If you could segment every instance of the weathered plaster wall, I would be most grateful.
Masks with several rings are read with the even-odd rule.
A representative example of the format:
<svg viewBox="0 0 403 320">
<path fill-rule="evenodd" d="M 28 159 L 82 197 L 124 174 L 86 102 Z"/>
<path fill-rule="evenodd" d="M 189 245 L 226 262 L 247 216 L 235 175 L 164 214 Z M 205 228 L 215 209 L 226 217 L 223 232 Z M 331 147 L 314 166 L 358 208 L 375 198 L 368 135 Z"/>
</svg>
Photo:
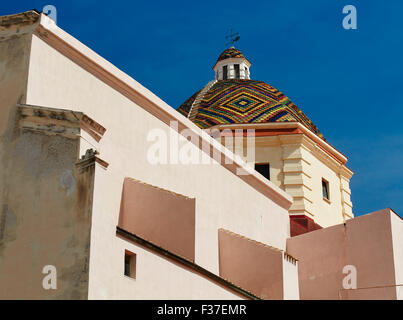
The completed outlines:
<svg viewBox="0 0 403 320">
<path fill-rule="evenodd" d="M 0 217 L 4 216 L 8 213 L 7 204 L 8 191 L 6 187 L 11 170 L 12 161 L 11 150 L 11 142 L 13 138 L 13 131 L 16 117 L 17 103 L 25 101 L 25 97 L 28 72 L 28 68 L 31 40 L 31 36 L 29 32 L 33 29 L 33 22 L 27 19 L 26 25 L 19 28 L 13 26 L 13 20 L 7 19 L 0 25 Z M 0 236 L 0 248 L 4 240 Z M 0 263 L 2 258 L 0 257 Z"/>
<path fill-rule="evenodd" d="M 255 155 L 255 163 L 270 163 L 270 180 L 275 184 L 284 190 L 284 179 L 283 168 L 284 164 L 281 149 L 279 145 L 275 146 L 271 145 L 265 145 L 261 142 L 262 138 L 257 138 L 257 143 Z"/>
<path fill-rule="evenodd" d="M 10 138 L 12 128 L 15 117 L 16 105 L 19 102 L 24 103 L 26 96 L 26 90 L 30 50 L 31 46 L 31 33 L 37 24 L 33 18 L 27 15 L 18 27 L 14 24 L 16 20 L 3 18 L 0 27 L 0 108 L 1 112 L 0 123 L 0 143 L 6 139 Z M 4 149 L 0 147 L 0 156 Z M 5 162 L 0 168 L 4 167 Z"/>
<path fill-rule="evenodd" d="M 39 23 L 39 15 L 35 12 L 31 11 L 17 15 L 1 17 L 0 22 L 0 213 L 0 299 L 48 299 L 67 298 L 84 299 L 88 297 L 88 270 L 90 230 L 90 212 L 94 169 L 88 169 L 81 173 L 77 172 L 75 164 L 77 160 L 79 144 L 79 135 L 73 138 L 50 134 L 52 125 L 44 131 L 32 131 L 23 129 L 20 120 L 28 120 L 21 112 L 22 108 L 19 104 L 25 104 L 31 47 L 32 33 Z M 46 275 L 41 272 L 46 265 L 56 266 L 58 290 L 45 290 L 42 285 L 42 281 Z M 44 115 L 38 112 L 38 120 Z"/>
<path fill-rule="evenodd" d="M 92 280 L 100 283 L 92 283 L 89 299 L 159 299 L 163 300 L 170 299 L 226 299 L 236 300 L 245 298 L 201 275 L 197 273 L 148 250 L 135 243 L 129 241 L 118 236 L 116 241 L 113 245 L 113 250 L 108 252 L 108 259 L 114 260 L 118 261 L 118 273 L 113 268 L 109 269 L 113 278 L 114 285 L 102 281 L 102 279 L 94 278 Z M 124 253 L 126 249 L 136 254 L 136 279 L 131 278 L 123 275 L 123 270 Z"/>
<path fill-rule="evenodd" d="M 86 299 L 88 295 L 88 274 L 90 231 L 94 170 L 94 165 L 79 172 L 76 166 L 79 145 L 78 138 L 72 139 L 56 135 L 48 135 L 41 132 L 33 132 L 17 128 L 11 146 L 12 163 L 9 167 L 9 176 L 5 187 L 6 193 L 3 199 L 1 222 L 0 263 L 0 299 Z M 45 265 L 55 266 L 57 273 L 57 290 L 45 290 L 41 284 L 45 276 L 42 272 Z"/>
<path fill-rule="evenodd" d="M 34 35 L 29 75 L 27 101 L 32 104 L 56 107 L 71 106 L 87 114 L 107 128 L 107 132 L 99 144 L 100 156 L 110 164 L 107 170 L 96 171 L 91 246 L 90 275 L 90 298 L 100 297 L 99 292 L 108 292 L 108 299 L 125 296 L 135 297 L 134 291 L 148 290 L 145 282 L 138 282 L 131 287 L 118 293 L 117 277 L 122 277 L 122 260 L 115 229 L 117 224 L 124 177 L 131 177 L 196 199 L 196 239 L 195 262 L 218 275 L 218 248 L 217 229 L 222 227 L 283 249 L 285 248 L 285 240 L 289 233 L 289 224 L 287 210 L 281 207 L 223 167 L 216 165 L 152 165 L 147 159 L 147 151 L 152 143 L 147 141 L 147 134 L 154 129 L 160 129 L 166 134 L 178 135 L 164 123 L 139 106 L 148 104 L 144 97 L 135 102 L 108 85 Z M 131 85 L 137 85 L 135 81 L 122 74 Z M 104 63 L 103 58 L 97 57 L 99 63 Z M 146 95 L 152 94 L 142 89 Z"/>
</svg>

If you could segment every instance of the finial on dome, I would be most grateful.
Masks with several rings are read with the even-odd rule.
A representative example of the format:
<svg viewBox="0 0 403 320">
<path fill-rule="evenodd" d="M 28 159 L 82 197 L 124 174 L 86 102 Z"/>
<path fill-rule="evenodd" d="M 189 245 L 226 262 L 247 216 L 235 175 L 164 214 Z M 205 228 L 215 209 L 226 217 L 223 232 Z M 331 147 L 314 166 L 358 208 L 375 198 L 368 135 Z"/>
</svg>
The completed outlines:
<svg viewBox="0 0 403 320">
<path fill-rule="evenodd" d="M 226 45 L 232 44 L 233 45 L 229 48 L 235 48 L 234 45 L 234 43 L 240 40 L 240 37 L 238 32 L 234 33 L 233 32 L 232 28 L 230 34 L 231 35 L 229 35 L 225 37 L 226 39 L 230 38 L 230 40 Z"/>
</svg>

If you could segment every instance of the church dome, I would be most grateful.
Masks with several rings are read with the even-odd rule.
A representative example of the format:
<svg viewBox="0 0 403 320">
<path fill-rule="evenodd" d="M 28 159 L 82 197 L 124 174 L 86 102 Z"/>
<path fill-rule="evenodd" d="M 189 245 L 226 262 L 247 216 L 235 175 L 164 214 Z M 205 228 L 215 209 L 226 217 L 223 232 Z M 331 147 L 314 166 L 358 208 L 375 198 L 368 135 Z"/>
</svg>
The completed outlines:
<svg viewBox="0 0 403 320">
<path fill-rule="evenodd" d="M 233 47 L 232 47 L 223 51 L 218 58 L 217 61 L 218 62 L 225 59 L 232 58 L 245 58 L 241 51 Z"/>
<path fill-rule="evenodd" d="M 249 80 L 249 70 L 250 64 L 240 51 L 234 48 L 231 48 L 224 51 L 219 57 L 214 69 L 216 73 L 215 80 L 211 81 L 203 88 L 194 94 L 181 105 L 177 110 L 196 124 L 203 129 L 222 124 L 243 124 L 258 123 L 281 122 L 299 122 L 323 139 L 323 136 L 309 118 L 286 96 L 281 92 L 272 86 L 261 81 L 253 80 Z M 232 72 L 231 70 L 239 69 L 239 65 L 246 70 L 245 74 Z M 227 62 L 233 63 L 230 66 Z M 235 63 L 239 64 L 235 68 Z"/>
</svg>

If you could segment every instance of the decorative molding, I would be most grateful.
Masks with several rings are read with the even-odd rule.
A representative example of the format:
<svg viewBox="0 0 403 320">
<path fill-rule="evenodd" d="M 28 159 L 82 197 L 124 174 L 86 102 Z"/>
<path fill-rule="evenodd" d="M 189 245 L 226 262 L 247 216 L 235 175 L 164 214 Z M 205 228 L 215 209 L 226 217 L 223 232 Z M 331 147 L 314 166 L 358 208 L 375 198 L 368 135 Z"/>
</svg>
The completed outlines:
<svg viewBox="0 0 403 320">
<path fill-rule="evenodd" d="M 76 166 L 81 170 L 83 170 L 89 167 L 94 166 L 96 162 L 97 163 L 103 167 L 106 170 L 109 165 L 109 163 L 108 163 L 97 156 L 98 155 L 97 151 L 92 149 L 88 149 L 84 155 L 76 162 Z"/>
<path fill-rule="evenodd" d="M 98 123 L 81 112 L 77 112 L 70 110 L 51 108 L 38 106 L 18 104 L 17 106 L 19 111 L 19 119 L 18 126 L 23 130 L 35 132 L 48 135 L 59 135 L 71 139 L 79 139 L 81 136 L 81 130 L 84 130 L 98 141 L 102 138 L 102 136 L 106 129 Z M 98 152 L 92 149 L 88 149 L 87 151 L 76 164 L 82 169 L 89 167 L 97 163 L 101 165 L 105 170 L 109 165 L 107 162 L 98 157 Z"/>
<path fill-rule="evenodd" d="M 40 17 L 40 13 L 35 10 L 32 10 L 24 12 L 10 15 L 0 16 L 0 39 L 4 39 L 9 37 L 13 35 L 13 33 L 20 35 L 32 32 L 35 25 L 39 23 Z"/>
<path fill-rule="evenodd" d="M 297 133 L 302 133 L 314 142 L 319 145 L 330 155 L 335 158 L 341 163 L 345 164 L 347 161 L 347 157 L 345 156 L 328 143 L 319 137 L 299 122 L 270 122 L 268 123 L 258 123 L 236 124 L 225 124 L 213 126 L 205 130 L 224 129 L 255 129 L 256 132 L 261 132 L 265 130 L 271 130 L 282 129 L 280 130 L 289 129 L 297 129 L 301 131 Z M 291 134 L 295 134 L 296 132 L 288 133 L 284 130 L 284 135 Z"/>
<path fill-rule="evenodd" d="M 61 135 L 70 138 L 77 138 L 80 134 L 80 126 L 83 113 L 69 110 L 55 109 L 29 105 L 22 105 L 17 105 L 19 112 L 19 127 L 24 130 L 35 131 L 50 135 Z"/>
</svg>

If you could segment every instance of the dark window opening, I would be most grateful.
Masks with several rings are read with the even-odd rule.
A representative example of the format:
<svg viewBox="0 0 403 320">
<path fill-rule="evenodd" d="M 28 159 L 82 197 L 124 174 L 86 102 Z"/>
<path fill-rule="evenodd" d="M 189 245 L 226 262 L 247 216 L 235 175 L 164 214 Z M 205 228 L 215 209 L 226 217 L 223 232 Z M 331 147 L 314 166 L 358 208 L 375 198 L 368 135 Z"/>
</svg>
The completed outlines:
<svg viewBox="0 0 403 320">
<path fill-rule="evenodd" d="M 261 174 L 266 178 L 269 180 L 270 180 L 270 166 L 267 162 L 266 164 L 255 164 L 255 170 Z"/>
<path fill-rule="evenodd" d="M 136 275 L 136 256 L 135 254 L 131 252 L 126 250 L 125 252 L 124 267 L 124 275 L 135 279 Z"/>
<path fill-rule="evenodd" d="M 235 77 L 236 79 L 240 79 L 240 65 L 238 64 L 234 64 L 235 73 Z"/>
<path fill-rule="evenodd" d="M 323 179 L 322 180 L 322 190 L 323 198 L 329 200 L 330 200 L 329 197 L 329 185 L 328 181 L 327 181 Z"/>
<path fill-rule="evenodd" d="M 227 74 L 228 68 L 229 67 L 225 66 L 223 68 L 223 79 L 226 80 L 227 78 Z"/>
</svg>

